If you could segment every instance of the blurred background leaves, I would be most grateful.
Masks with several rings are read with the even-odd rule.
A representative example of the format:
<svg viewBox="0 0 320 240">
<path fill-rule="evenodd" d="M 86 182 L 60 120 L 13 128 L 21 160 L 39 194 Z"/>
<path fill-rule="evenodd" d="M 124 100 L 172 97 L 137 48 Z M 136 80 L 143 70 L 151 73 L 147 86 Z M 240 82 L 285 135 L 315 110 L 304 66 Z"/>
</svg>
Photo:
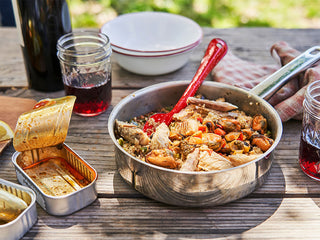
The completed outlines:
<svg viewBox="0 0 320 240">
<path fill-rule="evenodd" d="M 199 25 L 204 26 L 218 28 L 247 27 L 263 27 L 286 28 L 320 28 L 320 0 L 69 0 L 69 4 L 73 28 L 84 27 L 100 27 L 105 23 L 113 19 L 119 15 L 132 12 L 147 11 L 163 11 L 182 15 L 190 18 L 196 21 Z"/>
</svg>

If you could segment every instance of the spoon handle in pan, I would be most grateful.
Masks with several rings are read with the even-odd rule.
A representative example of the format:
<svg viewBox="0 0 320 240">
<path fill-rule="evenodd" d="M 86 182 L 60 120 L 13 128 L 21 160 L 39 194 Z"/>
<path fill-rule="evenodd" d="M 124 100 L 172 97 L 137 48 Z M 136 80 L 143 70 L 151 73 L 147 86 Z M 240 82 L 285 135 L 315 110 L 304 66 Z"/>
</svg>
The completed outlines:
<svg viewBox="0 0 320 240">
<path fill-rule="evenodd" d="M 228 49 L 226 42 L 218 38 L 216 38 L 211 40 L 208 46 L 204 56 L 192 80 L 180 99 L 171 112 L 173 116 L 173 114 L 181 111 L 187 104 L 187 99 L 192 96 L 194 96 L 200 86 L 207 76 L 212 70 L 226 54 Z M 170 118 L 169 122 L 172 120 Z"/>
<path fill-rule="evenodd" d="M 250 90 L 250 93 L 257 95 L 266 100 L 269 100 L 282 86 L 288 82 L 290 78 L 305 70 L 309 67 L 316 63 L 320 58 L 320 46 L 316 46 L 309 49 L 278 70 L 263 81 Z"/>
</svg>

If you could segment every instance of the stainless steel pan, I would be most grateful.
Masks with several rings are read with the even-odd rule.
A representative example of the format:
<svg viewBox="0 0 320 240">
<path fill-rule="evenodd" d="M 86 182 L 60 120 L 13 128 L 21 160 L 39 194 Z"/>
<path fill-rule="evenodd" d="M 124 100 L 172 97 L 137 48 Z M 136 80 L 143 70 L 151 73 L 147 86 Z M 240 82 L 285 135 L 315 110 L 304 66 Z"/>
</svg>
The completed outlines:
<svg viewBox="0 0 320 240">
<path fill-rule="evenodd" d="M 188 85 L 190 81 L 167 82 L 150 86 L 135 92 L 126 97 L 114 108 L 109 117 L 108 124 L 108 130 L 111 138 L 115 145 L 115 159 L 118 170 L 123 179 L 135 189 L 146 196 L 161 202 L 174 205 L 195 207 L 220 205 L 239 199 L 249 194 L 263 184 L 269 172 L 274 156 L 274 151 L 280 141 L 282 133 L 282 123 L 278 114 L 272 106 L 261 97 L 268 98 L 291 77 L 314 63 L 320 59 L 320 47 L 313 47 L 282 68 L 262 83 L 249 92 L 232 86 L 214 82 L 204 82 L 198 91 L 209 99 L 224 97 L 227 101 L 236 105 L 242 110 L 251 115 L 261 113 L 267 118 L 274 142 L 271 148 L 259 158 L 251 162 L 234 168 L 212 172 L 184 172 L 162 168 L 142 161 L 130 155 L 118 144 L 114 132 L 115 119 L 124 121 L 149 112 L 158 110 L 162 107 L 175 104 Z"/>
</svg>

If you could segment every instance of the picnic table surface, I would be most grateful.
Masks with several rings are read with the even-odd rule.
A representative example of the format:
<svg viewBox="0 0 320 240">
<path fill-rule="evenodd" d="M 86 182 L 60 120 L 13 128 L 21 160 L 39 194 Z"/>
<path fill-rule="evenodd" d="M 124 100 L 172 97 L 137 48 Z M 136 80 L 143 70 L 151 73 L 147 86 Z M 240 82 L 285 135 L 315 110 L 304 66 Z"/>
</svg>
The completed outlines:
<svg viewBox="0 0 320 240">
<path fill-rule="evenodd" d="M 37 204 L 38 219 L 34 226 L 26 233 L 23 239 L 177 239 L 318 239 L 320 235 L 320 183 L 308 177 L 301 171 L 298 161 L 301 121 L 291 120 L 283 124 L 283 137 L 274 152 L 274 160 L 270 173 L 264 185 L 246 197 L 221 206 L 197 208 L 189 208 L 169 205 L 147 198 L 126 184 L 117 171 L 114 156 L 114 146 L 108 133 L 107 126 L 108 117 L 113 108 L 122 98 L 139 89 L 156 83 L 177 80 L 191 80 L 199 65 L 208 44 L 212 38 L 218 37 L 225 40 L 233 54 L 245 60 L 260 64 L 276 64 L 270 53 L 270 48 L 276 41 L 285 41 L 298 50 L 302 51 L 319 44 L 320 29 L 239 28 L 221 29 L 203 28 L 203 40 L 193 53 L 188 63 L 181 69 L 169 74 L 158 76 L 142 76 L 123 70 L 113 58 L 112 67 L 112 104 L 105 113 L 95 117 L 81 117 L 73 114 L 65 143 L 96 169 L 98 173 L 97 187 L 98 197 L 92 204 L 68 216 L 59 217 L 50 215 Z M 0 96 L 28 98 L 39 100 L 48 97 L 52 98 L 64 96 L 64 91 L 46 93 L 28 89 L 24 65 L 17 29 L 13 27 L 0 27 Z M 16 173 L 11 159 L 15 151 L 11 143 L 0 155 L 0 178 L 17 183 Z M 213 81 L 209 75 L 205 81 Z"/>
</svg>

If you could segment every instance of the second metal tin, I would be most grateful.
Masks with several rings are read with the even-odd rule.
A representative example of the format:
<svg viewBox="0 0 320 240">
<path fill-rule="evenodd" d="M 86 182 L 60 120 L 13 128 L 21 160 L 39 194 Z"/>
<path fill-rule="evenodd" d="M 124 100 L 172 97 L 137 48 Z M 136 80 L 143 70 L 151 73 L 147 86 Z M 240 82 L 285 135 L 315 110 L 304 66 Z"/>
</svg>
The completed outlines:
<svg viewBox="0 0 320 240">
<path fill-rule="evenodd" d="M 27 204 L 27 208 L 22 212 L 13 220 L 5 224 L 0 225 L 0 240 L 4 240 L 19 239 L 34 225 L 37 220 L 36 200 L 36 196 L 34 192 L 30 189 L 26 187 L 1 179 L 0 180 L 0 189 L 5 191 L 10 194 L 22 200 Z M 7 206 L 2 206 L 5 207 Z M 0 210 L 1 212 L 1 207 Z"/>
</svg>

